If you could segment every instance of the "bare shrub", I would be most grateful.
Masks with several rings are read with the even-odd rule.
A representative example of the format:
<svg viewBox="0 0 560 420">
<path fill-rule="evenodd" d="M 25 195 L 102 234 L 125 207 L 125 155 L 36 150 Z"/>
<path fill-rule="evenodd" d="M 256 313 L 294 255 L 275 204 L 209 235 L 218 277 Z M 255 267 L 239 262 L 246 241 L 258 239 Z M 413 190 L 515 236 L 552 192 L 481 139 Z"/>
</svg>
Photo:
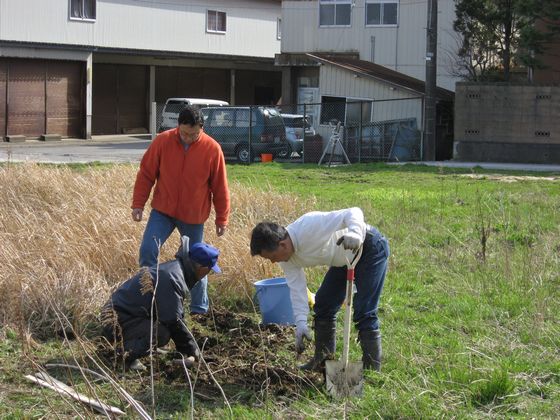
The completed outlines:
<svg viewBox="0 0 560 420">
<path fill-rule="evenodd" d="M 14 324 L 40 337 L 52 336 L 57 323 L 49 303 L 54 297 L 60 309 L 73 324 L 76 332 L 82 332 L 87 320 L 97 314 L 113 288 L 137 270 L 138 249 L 149 211 L 146 207 L 143 223 L 134 223 L 130 216 L 130 202 L 137 166 L 127 165 L 76 170 L 68 167 L 49 167 L 31 164 L 0 166 L 0 258 L 4 267 L 0 274 L 0 321 L 6 324 Z M 211 296 L 215 303 L 238 292 L 245 292 L 252 288 L 251 281 L 278 274 L 277 268 L 260 258 L 251 258 L 249 250 L 249 238 L 252 227 L 261 220 L 271 220 L 286 224 L 312 208 L 313 202 L 273 192 L 271 188 L 261 190 L 234 183 L 231 187 L 232 211 L 229 229 L 224 236 L 216 238 L 213 213 L 206 225 L 205 240 L 221 249 L 220 263 L 224 275 L 212 277 L 211 281 L 219 283 L 219 292 Z M 161 261 L 173 258 L 179 243 L 178 234 L 174 233 L 163 248 Z"/>
</svg>

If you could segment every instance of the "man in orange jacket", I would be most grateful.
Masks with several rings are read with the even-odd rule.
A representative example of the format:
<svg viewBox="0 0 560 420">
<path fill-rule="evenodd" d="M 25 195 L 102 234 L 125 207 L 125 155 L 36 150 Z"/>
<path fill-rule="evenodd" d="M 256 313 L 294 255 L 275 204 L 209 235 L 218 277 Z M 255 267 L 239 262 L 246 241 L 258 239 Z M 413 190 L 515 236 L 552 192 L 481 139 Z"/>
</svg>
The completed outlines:
<svg viewBox="0 0 560 420">
<path fill-rule="evenodd" d="M 179 114 L 178 127 L 161 133 L 156 137 L 143 156 L 134 186 L 132 204 L 132 219 L 137 222 L 142 220 L 144 206 L 155 183 L 151 205 L 152 209 L 144 233 L 140 249 L 139 266 L 154 267 L 158 262 L 158 247 L 162 246 L 176 227 L 182 236 L 187 235 L 193 243 L 202 242 L 204 225 L 209 216 L 212 203 L 216 213 L 216 234 L 221 237 L 225 232 L 230 210 L 230 200 L 224 155 L 219 144 L 212 138 L 203 132 L 203 116 L 197 108 L 188 106 Z M 191 291 L 190 313 L 206 313 L 208 309 L 207 279 L 203 278 Z"/>
</svg>

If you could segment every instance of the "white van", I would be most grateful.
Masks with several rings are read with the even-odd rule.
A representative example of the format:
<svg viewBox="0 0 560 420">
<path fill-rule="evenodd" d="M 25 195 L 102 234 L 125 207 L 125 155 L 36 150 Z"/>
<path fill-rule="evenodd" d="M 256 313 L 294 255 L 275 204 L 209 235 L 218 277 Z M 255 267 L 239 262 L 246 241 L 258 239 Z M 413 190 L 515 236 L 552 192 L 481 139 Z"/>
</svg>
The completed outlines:
<svg viewBox="0 0 560 420">
<path fill-rule="evenodd" d="M 160 132 L 177 127 L 179 114 L 188 104 L 199 108 L 223 106 L 229 106 L 228 102 L 220 100 L 197 98 L 168 98 L 164 106 L 162 113 L 162 119 L 159 128 Z"/>
</svg>

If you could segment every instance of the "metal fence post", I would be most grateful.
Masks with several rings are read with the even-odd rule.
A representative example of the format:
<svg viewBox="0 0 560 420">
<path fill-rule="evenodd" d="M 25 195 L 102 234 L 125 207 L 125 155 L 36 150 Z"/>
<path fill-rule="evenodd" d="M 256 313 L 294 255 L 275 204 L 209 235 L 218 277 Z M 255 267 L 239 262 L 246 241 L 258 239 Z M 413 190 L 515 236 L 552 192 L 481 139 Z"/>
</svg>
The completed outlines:
<svg viewBox="0 0 560 420">
<path fill-rule="evenodd" d="M 150 113 L 150 129 L 151 137 L 152 141 L 157 135 L 157 125 L 156 121 L 157 117 L 157 103 L 155 102 L 151 102 Z"/>
<path fill-rule="evenodd" d="M 251 165 L 253 159 L 252 138 L 252 114 L 253 106 L 249 106 L 249 140 L 248 138 L 249 144 L 249 156 L 248 165 Z"/>
<path fill-rule="evenodd" d="M 305 163 L 304 152 L 305 154 L 305 150 L 306 134 L 305 136 L 306 125 L 308 124 L 308 120 L 306 103 L 304 103 L 303 106 L 303 110 L 304 120 L 303 125 L 304 123 L 303 139 L 303 143 L 300 157 L 301 161 L 301 163 Z"/>
<path fill-rule="evenodd" d="M 358 141 L 357 145 L 358 149 L 357 151 L 358 159 L 358 163 L 361 163 L 361 153 L 363 137 L 363 111 L 364 101 L 360 101 L 360 116 L 358 133 Z"/>
<path fill-rule="evenodd" d="M 420 139 L 421 137 L 420 146 L 420 159 L 418 160 L 423 161 L 424 159 L 424 136 L 425 128 L 424 130 L 425 125 L 424 116 L 424 97 L 422 97 L 421 100 L 421 122 Z"/>
</svg>

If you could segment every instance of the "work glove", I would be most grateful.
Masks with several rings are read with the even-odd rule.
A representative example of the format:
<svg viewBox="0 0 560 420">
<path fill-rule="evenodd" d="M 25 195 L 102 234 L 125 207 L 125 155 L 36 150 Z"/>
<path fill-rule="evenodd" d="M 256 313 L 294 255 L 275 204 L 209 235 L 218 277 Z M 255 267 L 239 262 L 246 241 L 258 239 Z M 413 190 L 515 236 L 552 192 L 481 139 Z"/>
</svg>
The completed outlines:
<svg viewBox="0 0 560 420">
<path fill-rule="evenodd" d="M 337 245 L 343 245 L 344 249 L 355 251 L 357 251 L 361 245 L 362 241 L 361 235 L 353 232 L 347 232 L 341 237 L 337 240 Z"/>
<path fill-rule="evenodd" d="M 296 324 L 296 352 L 299 354 L 303 353 L 305 348 L 305 344 L 304 339 L 311 341 L 311 335 L 308 328 L 306 321 L 298 321 Z"/>
</svg>

